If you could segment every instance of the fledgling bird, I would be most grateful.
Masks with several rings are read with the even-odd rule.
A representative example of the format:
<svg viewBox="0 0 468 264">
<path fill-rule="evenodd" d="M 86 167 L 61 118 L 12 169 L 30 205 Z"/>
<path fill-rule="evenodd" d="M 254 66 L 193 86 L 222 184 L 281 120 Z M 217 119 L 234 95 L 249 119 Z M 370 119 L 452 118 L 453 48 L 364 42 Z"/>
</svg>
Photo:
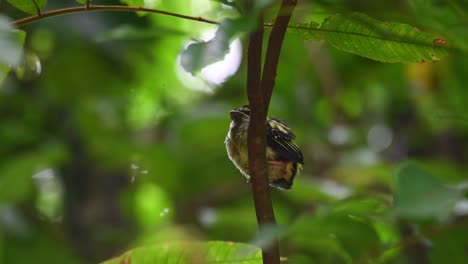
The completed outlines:
<svg viewBox="0 0 468 264">
<path fill-rule="evenodd" d="M 286 122 L 277 118 L 267 118 L 266 126 L 267 130 L 266 141 L 266 145 L 267 173 L 270 186 L 284 190 L 291 189 L 296 174 L 301 170 L 304 163 L 302 153 L 298 146 L 292 141 L 296 138 Z M 248 154 L 247 139 L 248 127 L 250 120 L 250 110 L 248 105 L 230 111 L 231 121 L 229 130 L 225 140 L 228 155 L 230 159 L 241 172 L 249 181 L 250 177 L 248 170 Z"/>
</svg>

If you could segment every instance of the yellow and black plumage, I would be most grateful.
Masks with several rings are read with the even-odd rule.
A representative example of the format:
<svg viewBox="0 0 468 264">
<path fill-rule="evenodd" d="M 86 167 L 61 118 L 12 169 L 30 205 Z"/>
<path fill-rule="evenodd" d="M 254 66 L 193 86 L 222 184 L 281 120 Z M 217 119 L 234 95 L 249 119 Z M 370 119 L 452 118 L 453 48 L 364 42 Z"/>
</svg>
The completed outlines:
<svg viewBox="0 0 468 264">
<path fill-rule="evenodd" d="M 301 170 L 304 163 L 302 153 L 298 146 L 294 143 L 295 136 L 291 131 L 286 122 L 277 118 L 267 118 L 266 127 L 267 128 L 266 143 L 267 147 L 266 151 L 267 167 L 267 172 L 270 186 L 285 190 L 286 189 L 291 189 L 296 174 Z M 230 127 L 225 142 L 229 158 L 240 171 L 249 179 L 248 168 L 248 160 L 247 137 L 248 127 L 250 120 L 250 110 L 247 105 L 230 111 L 231 121 Z"/>
</svg>

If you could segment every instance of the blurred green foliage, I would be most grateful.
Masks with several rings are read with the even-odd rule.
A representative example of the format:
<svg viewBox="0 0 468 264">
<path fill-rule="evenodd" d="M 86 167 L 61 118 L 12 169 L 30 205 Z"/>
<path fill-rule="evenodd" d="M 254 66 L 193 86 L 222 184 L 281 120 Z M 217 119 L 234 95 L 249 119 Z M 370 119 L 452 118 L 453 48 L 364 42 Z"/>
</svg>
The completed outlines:
<svg viewBox="0 0 468 264">
<path fill-rule="evenodd" d="M 154 254 L 154 248 L 175 241 L 235 241 L 260 246 L 269 233 L 259 235 L 249 185 L 227 158 L 223 142 L 230 120 L 228 111 L 246 103 L 245 85 L 246 71 L 244 62 L 238 70 L 231 62 L 233 76 L 217 70 L 227 66 L 221 63 L 192 75 L 180 66 L 180 55 L 190 42 L 216 32 L 216 26 L 162 15 L 106 12 L 93 12 L 48 18 L 20 28 L 26 32 L 25 49 L 22 71 L 10 71 L 0 86 L 0 263 L 95 263 L 116 257 L 133 248 L 149 258 L 168 257 Z M 281 235 L 281 253 L 288 263 L 468 263 L 468 202 L 467 198 L 468 116 L 465 111 L 468 100 L 466 48 L 468 44 L 466 1 L 375 1 L 309 0 L 299 5 L 292 20 L 297 23 L 322 22 L 329 14 L 361 12 L 380 20 L 411 24 L 426 32 L 440 34 L 459 50 L 436 63 L 384 64 L 343 52 L 318 41 L 305 42 L 296 34 L 286 34 L 269 114 L 288 120 L 305 155 L 304 173 L 298 176 L 291 191 L 271 190 L 279 229 L 269 231 Z M 218 21 L 236 16 L 238 12 L 224 1 L 168 1 L 154 1 L 150 7 Z M 4 1 L 0 3 L 1 18 L 20 19 L 26 15 Z M 63 1 L 51 0 L 46 5 L 52 9 L 64 6 Z M 181 248 L 191 248 L 193 244 L 174 248 L 173 259 Z M 275 14 L 274 7 L 265 14 L 267 21 Z M 152 1 L 121 1 L 141 5 Z M 8 52 L 1 48 L 0 58 L 7 58 Z M 227 253 L 224 242 L 220 242 L 221 253 Z M 234 57 L 243 55 L 230 47 Z M 259 248 L 241 244 L 232 244 L 240 247 Z M 7 40 L 0 33 L 0 43 Z"/>
<path fill-rule="evenodd" d="M 251 245 L 239 243 L 216 241 L 211 241 L 206 243 L 194 242 L 177 242 L 155 245 L 148 247 L 137 248 L 127 252 L 121 256 L 102 263 L 105 264 L 119 264 L 128 261 L 145 264 L 160 263 L 194 263 L 198 262 L 203 263 L 231 263 L 258 264 L 262 263 L 262 257 L 260 249 Z"/>
</svg>

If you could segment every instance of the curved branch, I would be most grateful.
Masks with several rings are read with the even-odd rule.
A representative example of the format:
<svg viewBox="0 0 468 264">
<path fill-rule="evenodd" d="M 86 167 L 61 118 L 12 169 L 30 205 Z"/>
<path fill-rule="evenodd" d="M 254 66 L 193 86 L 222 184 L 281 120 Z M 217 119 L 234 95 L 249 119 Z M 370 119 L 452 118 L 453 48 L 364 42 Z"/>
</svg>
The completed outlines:
<svg viewBox="0 0 468 264">
<path fill-rule="evenodd" d="M 285 35 L 292 13 L 294 9 L 297 4 L 297 0 L 282 0 L 282 2 L 275 21 L 271 32 L 269 38 L 268 44 L 262 76 L 262 85 L 265 111 L 269 112 L 268 111 L 269 105 L 271 98 L 273 89 L 275 84 L 275 80 L 277 72 L 277 68 L 280 54 L 283 42 Z"/>
<path fill-rule="evenodd" d="M 150 13 L 155 13 L 190 20 L 202 22 L 212 24 L 219 24 L 219 22 L 206 19 L 200 17 L 196 17 L 174 13 L 166 11 L 136 6 L 110 5 L 87 5 L 89 4 L 81 6 L 64 8 L 44 12 L 40 12 L 36 15 L 17 20 L 13 24 L 18 27 L 40 20 L 44 18 L 56 16 L 71 13 L 90 12 L 101 11 L 105 11 L 138 12 L 138 11 Z"/>
</svg>

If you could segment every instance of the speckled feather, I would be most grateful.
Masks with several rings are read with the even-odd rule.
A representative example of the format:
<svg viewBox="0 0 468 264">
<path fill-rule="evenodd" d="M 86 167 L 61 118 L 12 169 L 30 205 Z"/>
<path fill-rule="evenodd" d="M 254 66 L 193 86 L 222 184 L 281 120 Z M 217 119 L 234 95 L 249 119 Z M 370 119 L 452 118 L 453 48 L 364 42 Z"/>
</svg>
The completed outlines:
<svg viewBox="0 0 468 264">
<path fill-rule="evenodd" d="M 288 125 L 285 121 L 277 118 L 267 118 L 267 147 L 266 151 L 267 165 L 267 172 L 270 185 L 280 189 L 291 189 L 293 181 L 297 173 L 302 169 L 303 157 L 301 150 L 293 141 L 295 137 Z M 249 179 L 248 168 L 247 134 L 248 126 L 250 119 L 250 109 L 246 106 L 230 111 L 232 121 L 225 142 L 229 158 L 242 173 Z"/>
<path fill-rule="evenodd" d="M 269 118 L 267 125 L 267 145 L 275 150 L 278 154 L 277 159 L 282 160 L 291 160 L 301 164 L 304 164 L 302 152 L 299 148 L 293 141 L 296 137 L 291 131 L 286 122 L 280 119 L 276 118 Z"/>
</svg>

